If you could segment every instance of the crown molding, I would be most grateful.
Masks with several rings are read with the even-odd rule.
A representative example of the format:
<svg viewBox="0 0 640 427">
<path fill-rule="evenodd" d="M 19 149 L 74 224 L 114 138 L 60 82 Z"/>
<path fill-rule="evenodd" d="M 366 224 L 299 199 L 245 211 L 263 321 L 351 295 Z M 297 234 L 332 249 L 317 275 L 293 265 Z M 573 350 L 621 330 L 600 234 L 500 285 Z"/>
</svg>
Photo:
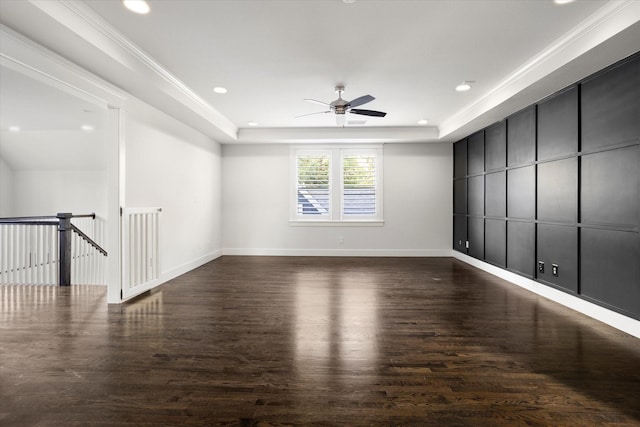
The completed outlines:
<svg viewBox="0 0 640 427">
<path fill-rule="evenodd" d="M 238 143 L 285 143 L 289 144 L 306 143 L 319 143 L 323 144 L 338 143 L 363 143 L 367 144 L 378 143 L 411 143 L 440 142 L 437 127 L 433 126 L 409 127 L 383 127 L 333 127 L 311 128 L 241 128 L 238 133 Z"/>
<path fill-rule="evenodd" d="M 155 90 L 159 91 L 198 116 L 200 122 L 204 122 L 218 130 L 217 134 L 223 139 L 235 140 L 237 135 L 237 127 L 226 117 L 173 75 L 151 56 L 129 40 L 95 12 L 82 2 L 67 0 L 52 1 L 48 0 L 30 0 L 31 4 L 82 39 L 96 48 L 100 52 L 119 64 L 135 75 L 148 86 L 153 85 Z M 138 95 L 132 92 L 134 96 Z"/>
<path fill-rule="evenodd" d="M 609 2 L 593 14 L 515 70 L 498 83 L 495 87 L 482 96 L 477 98 L 461 110 L 442 122 L 440 126 L 440 138 L 446 137 L 499 106 L 572 61 L 585 54 L 599 45 L 640 21 L 640 1 L 634 0 L 615 0 Z M 585 75 L 575 79 L 576 81 L 587 76 L 592 71 L 586 71 Z"/>
<path fill-rule="evenodd" d="M 5 26 L 0 24 L 0 38 L 2 42 L 0 46 L 0 65 L 28 76 L 36 80 L 52 86 L 104 109 L 108 107 L 122 107 L 126 102 L 129 96 L 114 86 L 93 75 L 80 67 L 19 34 Z"/>
</svg>

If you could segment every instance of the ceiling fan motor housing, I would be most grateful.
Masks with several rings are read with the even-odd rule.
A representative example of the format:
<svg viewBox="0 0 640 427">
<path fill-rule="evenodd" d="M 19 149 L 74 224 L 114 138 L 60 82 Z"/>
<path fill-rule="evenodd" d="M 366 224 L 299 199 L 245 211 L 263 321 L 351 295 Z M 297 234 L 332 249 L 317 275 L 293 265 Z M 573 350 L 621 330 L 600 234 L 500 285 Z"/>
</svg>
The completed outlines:
<svg viewBox="0 0 640 427">
<path fill-rule="evenodd" d="M 349 105 L 349 101 L 345 100 L 341 97 L 345 90 L 344 86 L 339 85 L 335 87 L 335 92 L 338 93 L 338 99 L 334 101 L 330 104 L 332 108 L 336 114 L 345 114 Z"/>
</svg>

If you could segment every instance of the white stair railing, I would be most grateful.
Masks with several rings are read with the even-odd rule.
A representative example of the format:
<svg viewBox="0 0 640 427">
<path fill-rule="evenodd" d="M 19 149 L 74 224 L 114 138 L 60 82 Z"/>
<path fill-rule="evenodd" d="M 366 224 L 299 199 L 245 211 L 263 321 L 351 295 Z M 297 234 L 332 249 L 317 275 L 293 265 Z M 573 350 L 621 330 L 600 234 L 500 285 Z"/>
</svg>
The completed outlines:
<svg viewBox="0 0 640 427">
<path fill-rule="evenodd" d="M 39 284 L 54 285 L 58 283 L 58 270 L 59 266 L 58 249 L 58 236 L 57 223 L 53 222 L 47 223 L 43 220 L 41 224 L 17 223 L 0 223 L 0 284 Z"/>
<path fill-rule="evenodd" d="M 107 258 L 82 236 L 78 232 L 72 233 L 71 248 L 71 284 L 78 284 L 105 285 L 106 281 Z M 79 217 L 71 219 L 71 223 L 80 231 L 100 246 L 105 247 L 105 222 L 96 217 Z"/>
<path fill-rule="evenodd" d="M 64 213 L 56 216 L 0 218 L 0 284 L 35 285 L 106 284 L 106 253 L 95 240 L 102 242 L 104 234 L 104 223 L 97 224 L 95 214 L 75 215 Z M 79 227 L 86 228 L 87 233 Z"/>
</svg>

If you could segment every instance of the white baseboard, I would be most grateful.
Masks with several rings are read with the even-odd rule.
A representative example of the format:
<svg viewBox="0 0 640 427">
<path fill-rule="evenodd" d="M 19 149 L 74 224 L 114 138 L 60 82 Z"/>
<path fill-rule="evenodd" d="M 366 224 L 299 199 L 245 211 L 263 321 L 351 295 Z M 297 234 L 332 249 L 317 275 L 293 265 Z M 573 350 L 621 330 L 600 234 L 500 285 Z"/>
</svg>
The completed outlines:
<svg viewBox="0 0 640 427">
<path fill-rule="evenodd" d="M 452 252 L 450 249 L 420 249 L 410 250 L 388 249 L 284 249 L 262 248 L 226 248 L 222 250 L 223 255 L 236 256 L 308 256 L 331 257 L 450 257 Z"/>
<path fill-rule="evenodd" d="M 595 319 L 640 339 L 640 321 L 636 320 L 569 294 L 511 272 L 476 259 L 456 251 L 453 251 L 453 257 L 464 262 L 496 276 L 534 293 L 576 311 Z"/>
<path fill-rule="evenodd" d="M 388 249 L 345 249 L 341 250 L 333 249 L 267 249 L 225 248 L 203 256 L 162 273 L 160 280 L 160 284 L 164 283 L 218 258 L 224 255 L 247 256 L 346 256 L 379 257 L 452 257 L 496 276 L 536 294 L 600 321 L 635 337 L 640 338 L 640 321 L 621 314 L 514 273 L 492 265 L 453 250 L 447 249 L 406 250 Z"/>
<path fill-rule="evenodd" d="M 216 259 L 222 256 L 223 254 L 221 249 L 215 251 L 183 264 L 179 266 L 167 271 L 163 271 L 160 278 L 161 283 L 164 283 L 188 272 L 203 265 Z"/>
<path fill-rule="evenodd" d="M 132 299 L 145 292 L 150 291 L 167 282 L 192 270 L 201 266 L 222 256 L 222 250 L 220 249 L 200 257 L 176 267 L 161 273 L 159 278 L 136 290 L 136 292 L 122 297 L 117 301 L 111 304 L 120 304 Z"/>
</svg>

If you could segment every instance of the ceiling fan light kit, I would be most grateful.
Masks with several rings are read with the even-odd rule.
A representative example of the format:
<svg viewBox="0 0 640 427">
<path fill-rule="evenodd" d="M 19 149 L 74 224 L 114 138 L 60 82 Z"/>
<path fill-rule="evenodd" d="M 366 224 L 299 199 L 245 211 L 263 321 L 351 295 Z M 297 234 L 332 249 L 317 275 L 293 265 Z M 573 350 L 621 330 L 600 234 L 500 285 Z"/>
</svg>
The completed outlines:
<svg viewBox="0 0 640 427">
<path fill-rule="evenodd" d="M 297 118 L 311 115 L 331 113 L 333 112 L 336 116 L 336 122 L 338 126 L 344 126 L 346 122 L 345 114 L 348 113 L 376 117 L 386 117 L 386 112 L 377 111 L 373 110 L 357 109 L 354 108 L 372 101 L 376 98 L 370 95 L 365 95 L 349 101 L 342 98 L 345 88 L 344 86 L 339 85 L 335 87 L 335 92 L 338 93 L 338 98 L 331 103 L 327 103 L 312 99 L 304 99 L 306 101 L 322 105 L 328 107 L 329 110 L 297 116 Z"/>
</svg>

